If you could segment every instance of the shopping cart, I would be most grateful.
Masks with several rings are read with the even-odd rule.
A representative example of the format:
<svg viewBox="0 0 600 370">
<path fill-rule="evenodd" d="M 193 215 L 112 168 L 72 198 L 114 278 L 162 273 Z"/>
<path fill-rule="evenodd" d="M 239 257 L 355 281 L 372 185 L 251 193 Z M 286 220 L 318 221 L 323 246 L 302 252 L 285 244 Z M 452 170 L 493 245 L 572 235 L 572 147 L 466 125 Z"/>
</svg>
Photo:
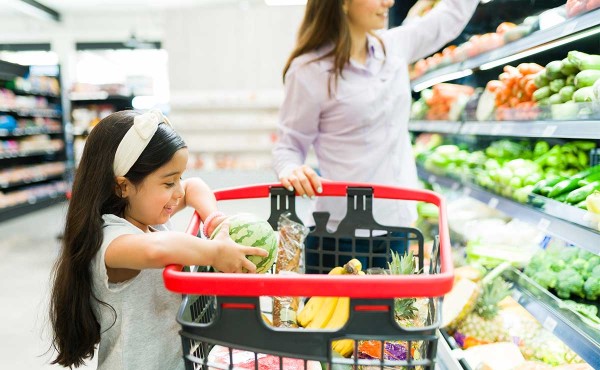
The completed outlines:
<svg viewBox="0 0 600 370">
<path fill-rule="evenodd" d="M 182 266 L 168 266 L 163 274 L 166 287 L 171 291 L 185 294 L 177 319 L 180 324 L 184 359 L 187 369 L 234 369 L 233 364 L 241 354 L 254 357 L 254 369 L 311 369 L 315 361 L 342 369 L 400 369 L 434 369 L 438 338 L 436 333 L 441 321 L 441 297 L 452 289 L 453 275 L 445 202 L 443 198 L 431 191 L 368 184 L 325 182 L 320 196 L 335 197 L 347 197 L 348 212 L 334 234 L 325 229 L 329 213 L 315 213 L 316 227 L 309 234 L 319 238 L 384 240 L 388 246 L 383 252 L 389 260 L 390 246 L 394 234 L 419 245 L 417 254 L 419 272 L 412 275 L 342 275 L 302 274 L 298 275 L 268 274 L 236 274 L 182 271 Z M 262 320 L 259 297 L 298 297 L 327 296 L 350 297 L 350 315 L 345 327 L 333 331 L 271 327 Z M 423 234 L 416 228 L 392 227 L 380 225 L 373 219 L 372 208 L 373 197 L 409 201 L 424 201 L 437 205 L 439 210 L 439 236 L 435 237 L 428 265 L 425 271 Z M 271 211 L 269 222 L 276 231 L 279 216 L 284 213 L 297 220 L 295 205 L 295 194 L 277 184 L 271 184 L 228 189 L 214 192 L 218 201 L 270 197 Z M 394 315 L 395 298 L 425 297 L 427 311 L 425 324 L 418 327 L 404 327 L 397 324 Z M 353 339 L 356 355 L 359 343 L 374 341 L 380 344 L 381 354 L 378 359 L 348 358 L 337 356 L 331 350 L 332 340 Z M 385 354 L 388 344 L 402 342 L 408 350 L 403 358 L 391 358 Z M 227 364 L 211 360 L 209 353 L 216 345 L 229 348 Z M 187 229 L 188 234 L 198 235 L 201 220 L 195 213 Z M 317 253 L 332 253 L 339 257 L 349 252 L 339 251 L 328 251 L 318 248 Z M 357 230 L 368 231 L 368 236 L 358 236 Z M 266 357 L 278 360 L 266 365 Z M 297 361 L 293 364 L 287 359 L 300 359 L 300 367 Z M 369 251 L 371 258 L 376 252 Z"/>
</svg>

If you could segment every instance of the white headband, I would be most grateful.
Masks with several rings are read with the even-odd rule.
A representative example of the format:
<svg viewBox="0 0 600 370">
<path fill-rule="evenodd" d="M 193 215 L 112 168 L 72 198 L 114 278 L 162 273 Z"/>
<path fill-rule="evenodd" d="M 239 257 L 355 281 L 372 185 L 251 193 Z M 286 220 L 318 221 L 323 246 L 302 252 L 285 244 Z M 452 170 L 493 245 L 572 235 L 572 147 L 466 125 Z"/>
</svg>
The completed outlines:
<svg viewBox="0 0 600 370">
<path fill-rule="evenodd" d="M 116 151 L 113 166 L 115 177 L 124 176 L 130 170 L 150 141 L 157 130 L 159 124 L 164 122 L 172 127 L 168 119 L 158 109 L 153 109 L 134 118 L 134 123 L 122 139 Z"/>
</svg>

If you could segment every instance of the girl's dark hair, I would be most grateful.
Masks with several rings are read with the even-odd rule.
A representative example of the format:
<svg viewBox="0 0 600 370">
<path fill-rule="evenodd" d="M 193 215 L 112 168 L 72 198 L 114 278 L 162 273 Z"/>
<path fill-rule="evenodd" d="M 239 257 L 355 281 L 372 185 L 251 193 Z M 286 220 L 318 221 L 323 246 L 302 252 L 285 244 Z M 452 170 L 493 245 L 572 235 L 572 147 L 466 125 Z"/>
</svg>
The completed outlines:
<svg viewBox="0 0 600 370">
<path fill-rule="evenodd" d="M 75 176 L 68 209 L 61 252 L 53 270 L 53 282 L 50 306 L 50 319 L 53 331 L 52 347 L 57 351 L 57 356 L 52 363 L 68 367 L 78 367 L 84 364 L 84 360 L 93 358 L 96 345 L 100 340 L 100 325 L 92 306 L 92 299 L 115 312 L 110 305 L 97 299 L 93 293 L 91 263 L 99 250 L 103 239 L 103 214 L 112 214 L 122 217 L 127 204 L 126 200 L 117 196 L 113 163 L 116 150 L 121 140 L 133 124 L 134 119 L 139 113 L 132 111 L 122 111 L 110 115 L 99 122 L 87 139 L 80 163 Z M 136 162 L 125 176 L 135 185 L 141 184 L 145 177 L 169 161 L 176 152 L 185 147 L 184 141 L 169 125 L 162 123 Z"/>
<path fill-rule="evenodd" d="M 333 44 L 333 49 L 327 53 L 313 61 L 325 59 L 333 56 L 333 69 L 328 86 L 330 96 L 332 91 L 331 86 L 336 87 L 343 70 L 350 60 L 351 52 L 351 42 L 350 27 L 345 13 L 343 9 L 344 0 L 308 0 L 303 20 L 298 33 L 296 46 L 287 61 L 283 71 L 283 78 L 285 83 L 285 76 L 291 65 L 294 59 L 309 52 L 316 50 L 328 44 Z M 381 44 L 385 54 L 385 47 L 381 39 L 376 35 L 371 33 Z"/>
</svg>

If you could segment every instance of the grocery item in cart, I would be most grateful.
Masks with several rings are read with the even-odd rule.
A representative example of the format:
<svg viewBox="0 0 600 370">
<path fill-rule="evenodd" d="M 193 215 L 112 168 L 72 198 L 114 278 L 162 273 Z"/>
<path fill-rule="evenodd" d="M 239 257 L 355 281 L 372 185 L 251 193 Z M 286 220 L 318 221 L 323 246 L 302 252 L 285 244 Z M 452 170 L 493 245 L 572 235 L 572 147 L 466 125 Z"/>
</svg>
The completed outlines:
<svg viewBox="0 0 600 370">
<path fill-rule="evenodd" d="M 283 358 L 283 366 L 280 368 L 280 356 L 250 352 L 236 349 L 231 349 L 231 356 L 229 348 L 217 345 L 213 347 L 208 356 L 209 370 L 226 369 L 230 369 L 229 365 L 233 365 L 233 369 L 247 369 L 270 370 L 277 370 L 282 368 L 286 370 L 321 370 L 321 364 L 316 361 L 306 361 L 306 369 L 305 366 L 305 360 L 289 358 Z"/>
<path fill-rule="evenodd" d="M 229 223 L 229 235 L 238 244 L 265 249 L 269 253 L 267 257 L 253 256 L 246 257 L 257 266 L 256 273 L 264 273 L 271 269 L 275 261 L 277 246 L 277 238 L 276 234 L 268 222 L 250 213 L 240 213 L 228 217 L 223 221 Z M 221 229 L 222 223 L 212 232 L 211 240 L 218 234 Z"/>
<path fill-rule="evenodd" d="M 299 273 L 301 256 L 304 250 L 304 240 L 309 231 L 309 229 L 303 225 L 290 219 L 290 214 L 286 213 L 281 215 L 278 222 L 279 238 L 277 252 L 276 273 Z M 296 319 L 296 315 L 299 305 L 299 297 L 273 297 L 273 324 L 277 327 L 298 327 Z"/>
</svg>

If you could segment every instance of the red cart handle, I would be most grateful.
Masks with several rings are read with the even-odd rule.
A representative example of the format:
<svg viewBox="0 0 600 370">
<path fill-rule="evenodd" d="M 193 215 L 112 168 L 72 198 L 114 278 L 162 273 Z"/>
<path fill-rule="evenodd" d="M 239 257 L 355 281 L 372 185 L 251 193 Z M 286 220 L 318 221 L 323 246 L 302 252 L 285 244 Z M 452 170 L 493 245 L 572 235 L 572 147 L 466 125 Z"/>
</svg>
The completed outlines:
<svg viewBox="0 0 600 370">
<path fill-rule="evenodd" d="M 306 296 L 342 296 L 356 298 L 438 297 L 450 292 L 454 281 L 445 199 L 432 191 L 359 183 L 323 182 L 323 192 L 317 196 L 347 196 L 347 189 L 351 187 L 361 187 L 372 188 L 374 197 L 391 199 L 421 201 L 435 204 L 439 210 L 439 239 L 441 272 L 437 274 L 391 275 L 304 275 L 205 273 L 194 273 L 182 272 L 182 266 L 176 265 L 167 266 L 162 273 L 166 288 L 171 291 L 186 294 L 229 296 Z M 279 183 L 274 183 L 218 190 L 214 193 L 217 200 L 232 200 L 270 197 L 270 188 L 283 186 Z M 201 221 L 198 214 L 194 213 L 186 232 L 197 236 Z"/>
</svg>

